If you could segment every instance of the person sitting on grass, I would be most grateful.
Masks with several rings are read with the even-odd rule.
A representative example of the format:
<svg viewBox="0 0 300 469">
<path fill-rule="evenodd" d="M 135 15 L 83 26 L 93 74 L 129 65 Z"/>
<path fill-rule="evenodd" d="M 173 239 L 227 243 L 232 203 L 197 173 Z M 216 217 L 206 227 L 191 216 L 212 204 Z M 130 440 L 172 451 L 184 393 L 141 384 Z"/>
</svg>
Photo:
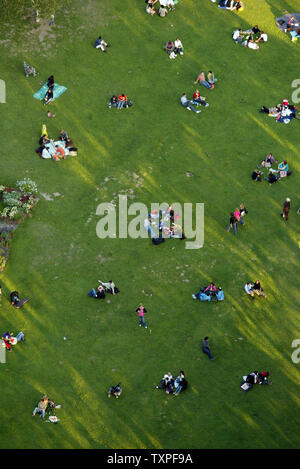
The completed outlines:
<svg viewBox="0 0 300 469">
<path fill-rule="evenodd" d="M 66 132 L 63 130 L 60 131 L 59 139 L 60 141 L 67 142 L 68 136 L 67 132 Z"/>
<path fill-rule="evenodd" d="M 175 53 L 178 54 L 183 55 L 184 51 L 183 53 L 183 47 L 182 43 L 179 38 L 176 38 L 175 42 L 174 43 L 175 49 Z"/>
<path fill-rule="evenodd" d="M 205 102 L 206 98 L 201 96 L 199 91 L 198 89 L 194 92 L 193 97 L 193 101 L 194 103 L 198 103 L 206 107 L 210 106 L 209 105 L 206 101 Z"/>
<path fill-rule="evenodd" d="M 118 293 L 119 293 L 119 289 L 117 288 L 112 280 L 110 280 L 106 283 L 101 281 L 102 280 L 98 280 L 99 283 L 104 287 L 106 292 L 114 295 Z"/>
<path fill-rule="evenodd" d="M 116 399 L 118 399 L 122 393 L 121 383 L 119 383 L 115 386 L 110 386 L 108 390 L 108 398 L 112 397 L 110 396 L 112 395 L 116 397 Z"/>
<path fill-rule="evenodd" d="M 9 332 L 6 332 L 2 335 L 2 339 L 4 343 L 4 345 L 6 349 L 6 350 L 10 352 L 12 349 L 12 347 L 10 341 L 11 337 L 12 337 L 10 333 Z"/>
<path fill-rule="evenodd" d="M 103 52 L 107 52 L 106 49 L 108 46 L 109 48 L 109 44 L 108 44 L 103 40 L 101 36 L 99 36 L 95 42 L 94 46 L 97 50 L 98 49 L 100 48 Z"/>
<path fill-rule="evenodd" d="M 188 384 L 185 378 L 184 370 L 183 372 L 181 369 L 179 376 L 175 379 L 174 386 L 175 387 L 174 396 L 178 396 L 180 393 L 182 391 L 186 389 Z"/>
<path fill-rule="evenodd" d="M 241 44 L 244 45 L 246 47 L 247 47 L 254 50 L 258 50 L 259 48 L 259 46 L 252 37 L 249 38 Z"/>
<path fill-rule="evenodd" d="M 204 72 L 201 72 L 198 76 L 194 83 L 195 84 L 199 82 L 199 83 L 207 88 L 213 90 L 215 85 L 210 83 L 205 79 L 205 75 Z"/>
<path fill-rule="evenodd" d="M 276 183 L 277 182 L 279 178 L 278 177 L 275 173 L 277 172 L 271 169 L 273 168 L 270 168 L 268 177 L 265 177 L 265 178 L 269 183 L 270 184 Z"/>
<path fill-rule="evenodd" d="M 292 173 L 293 172 L 289 171 L 289 167 L 287 162 L 286 160 L 278 164 L 279 177 L 282 178 L 291 175 Z"/>
<path fill-rule="evenodd" d="M 164 7 L 168 8 L 169 11 L 174 10 L 175 10 L 175 7 L 174 0 L 159 0 L 160 5 Z"/>
<path fill-rule="evenodd" d="M 46 105 L 50 103 L 53 99 L 53 87 L 50 87 L 47 92 L 44 99 L 44 104 Z"/>
<path fill-rule="evenodd" d="M 113 95 L 110 100 L 108 106 L 110 107 L 108 108 L 115 107 L 116 107 L 118 102 L 118 100 L 117 96 Z"/>
<path fill-rule="evenodd" d="M 161 5 L 158 11 L 158 15 L 161 17 L 165 17 L 168 13 L 168 9 Z"/>
<path fill-rule="evenodd" d="M 251 176 L 252 180 L 261 182 L 261 180 L 262 172 L 256 169 L 252 172 L 252 175 Z"/>
<path fill-rule="evenodd" d="M 201 111 L 194 108 L 193 104 L 192 106 L 193 101 L 192 100 L 188 100 L 186 96 L 186 93 L 183 93 L 181 97 L 181 103 L 186 109 L 191 110 L 195 113 L 200 113 Z"/>
<path fill-rule="evenodd" d="M 210 70 L 207 75 L 207 80 L 210 85 L 213 85 L 218 81 L 216 77 L 215 79 L 214 72 Z"/>
<path fill-rule="evenodd" d="M 125 104 L 127 97 L 125 94 L 121 94 L 118 96 L 117 109 L 120 110 L 121 110 Z"/>
<path fill-rule="evenodd" d="M 167 394 L 170 394 L 173 390 L 174 385 L 174 381 L 175 381 L 170 371 L 168 373 L 164 375 L 160 382 L 160 384 L 155 386 L 155 389 L 165 389 Z"/>
<path fill-rule="evenodd" d="M 256 41 L 255 41 L 256 43 L 261 42 L 267 42 L 268 40 L 268 36 L 265 32 L 264 34 L 264 31 L 260 31 L 260 35 Z"/>
<path fill-rule="evenodd" d="M 175 55 L 175 46 L 174 42 L 170 41 L 168 41 L 165 45 L 165 47 L 164 47 L 166 51 L 169 55 L 173 52 Z"/>
<path fill-rule="evenodd" d="M 271 154 L 273 153 L 269 153 L 266 157 L 261 163 L 258 167 L 260 168 L 263 167 L 269 168 L 271 167 L 274 162 L 275 164 L 275 157 Z"/>
<path fill-rule="evenodd" d="M 156 10 L 153 5 L 155 4 L 153 3 L 157 3 L 150 0 L 148 0 L 146 7 L 146 12 L 152 16 L 156 13 Z"/>
<path fill-rule="evenodd" d="M 49 398 L 46 396 L 44 396 L 39 402 L 37 406 L 34 410 L 32 414 L 32 416 L 35 416 L 36 413 L 40 414 L 42 419 L 44 420 L 46 411 L 48 406 Z"/>
<path fill-rule="evenodd" d="M 244 287 L 245 292 L 253 298 L 254 298 L 254 293 L 252 289 L 253 288 L 253 284 L 251 282 L 247 282 Z"/>
<path fill-rule="evenodd" d="M 267 296 L 264 292 L 259 280 L 256 280 L 253 285 L 252 289 L 255 295 L 260 296 L 267 298 Z"/>
<path fill-rule="evenodd" d="M 245 39 L 244 34 L 242 30 L 243 29 L 238 29 L 232 32 L 232 38 L 236 44 L 243 42 Z"/>
</svg>

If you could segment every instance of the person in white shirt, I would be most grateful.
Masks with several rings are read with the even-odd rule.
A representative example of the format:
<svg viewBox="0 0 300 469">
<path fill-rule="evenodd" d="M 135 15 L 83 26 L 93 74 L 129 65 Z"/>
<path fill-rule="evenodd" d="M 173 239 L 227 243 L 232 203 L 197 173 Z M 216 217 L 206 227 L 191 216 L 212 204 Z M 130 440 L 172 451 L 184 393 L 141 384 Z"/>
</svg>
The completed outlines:
<svg viewBox="0 0 300 469">
<path fill-rule="evenodd" d="M 235 30 L 232 34 L 232 37 L 235 42 L 235 43 L 239 43 L 243 41 L 243 34 L 242 36 L 243 31 L 240 29 Z"/>
<path fill-rule="evenodd" d="M 249 47 L 250 49 L 257 50 L 259 49 L 259 45 L 252 39 L 251 38 L 249 39 L 243 43 L 244 45 Z"/>
<path fill-rule="evenodd" d="M 175 9 L 175 5 L 173 0 L 159 0 L 159 2 L 161 6 L 169 8 L 169 10 L 173 10 Z"/>
<path fill-rule="evenodd" d="M 194 106 L 192 106 L 192 101 L 187 99 L 186 94 L 187 93 L 183 93 L 183 95 L 181 97 L 181 104 L 189 110 L 191 110 L 196 113 L 200 113 L 202 111 L 200 110 L 196 110 Z"/>
<path fill-rule="evenodd" d="M 166 16 L 168 12 L 167 8 L 166 8 L 162 6 L 159 9 L 158 14 L 160 17 L 164 17 Z"/>
<path fill-rule="evenodd" d="M 115 293 L 115 288 L 116 288 L 114 283 L 111 279 L 110 281 L 106 283 L 101 281 L 102 280 L 98 280 L 99 284 L 100 282 L 102 286 L 103 285 L 108 293 L 112 293 L 114 296 L 116 292 Z"/>
<path fill-rule="evenodd" d="M 175 53 L 180 53 L 178 54 L 183 55 L 183 46 L 180 40 L 178 39 L 180 38 L 176 38 L 176 40 L 174 42 L 175 49 Z"/>
<path fill-rule="evenodd" d="M 254 292 L 252 290 L 253 284 L 250 283 L 252 282 L 247 282 L 244 287 L 245 292 L 251 296 L 252 297 L 254 297 Z"/>
<path fill-rule="evenodd" d="M 261 34 L 260 37 L 256 40 L 257 44 L 259 42 L 267 42 L 268 38 L 267 34 L 262 31 L 261 30 Z"/>
</svg>

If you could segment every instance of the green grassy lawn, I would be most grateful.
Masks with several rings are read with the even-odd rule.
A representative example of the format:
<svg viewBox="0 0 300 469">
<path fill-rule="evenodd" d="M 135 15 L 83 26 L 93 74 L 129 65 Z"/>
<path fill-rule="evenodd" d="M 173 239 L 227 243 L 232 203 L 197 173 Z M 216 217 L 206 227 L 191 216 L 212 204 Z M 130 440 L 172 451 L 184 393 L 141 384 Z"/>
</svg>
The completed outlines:
<svg viewBox="0 0 300 469">
<path fill-rule="evenodd" d="M 275 26 L 275 17 L 283 15 L 283 9 L 296 13 L 298 0 L 245 0 L 247 7 L 240 15 L 220 10 L 210 1 L 181 0 L 177 8 L 164 19 L 146 15 L 144 0 L 74 0 L 72 8 L 56 14 L 56 26 L 43 32 L 34 24 L 1 25 L 0 78 L 6 81 L 6 104 L 0 104 L 0 184 L 12 186 L 26 175 L 37 182 L 40 193 L 52 195 L 49 201 L 42 194 L 31 219 L 27 218 L 15 232 L 7 267 L 0 277 L 3 292 L 0 301 L 0 332 L 23 330 L 28 340 L 17 346 L 0 367 L 0 448 L 299 448 L 300 400 L 299 396 L 300 366 L 291 362 L 291 342 L 300 336 L 299 301 L 299 185 L 299 122 L 294 119 L 288 126 L 257 112 L 261 105 L 271 106 L 292 95 L 291 81 L 300 78 L 299 61 L 300 41 L 294 43 Z M 96 208 L 100 202 L 118 201 L 118 194 L 127 194 L 129 202 L 205 203 L 205 241 L 202 250 L 185 250 L 184 241 L 169 240 L 156 248 L 146 239 L 98 239 Z M 43 123 L 47 124 L 48 134 L 55 139 L 64 128 L 79 148 L 79 155 L 58 163 L 40 159 L 35 152 Z M 196 87 L 192 84 L 199 71 L 213 69 L 219 80 L 213 92 L 200 87 L 211 106 L 197 115 L 182 108 L 179 98 L 184 91 L 190 98 Z M 293 175 L 277 184 L 254 183 L 249 175 L 269 151 L 279 160 L 287 159 Z M 44 106 L 31 96 L 51 73 L 68 91 L 48 107 L 57 117 L 48 120 Z M 269 34 L 269 41 L 257 52 L 234 44 L 230 34 L 238 27 L 246 29 L 256 24 Z M 190 387 L 176 399 L 152 388 L 166 371 L 177 373 L 183 368 Z M 30 416 L 35 405 L 45 392 L 62 406 L 59 425 L 50 425 Z M 269 369 L 274 386 L 255 388 L 245 395 L 240 390 L 241 377 L 254 369 Z M 225 302 L 210 304 L 193 301 L 191 294 L 211 280 L 224 288 Z M 122 293 L 97 302 L 86 294 L 100 280 L 112 278 Z M 246 224 L 237 235 L 226 232 L 230 211 L 243 202 L 247 208 Z M 246 281 L 259 278 L 269 298 L 253 301 L 242 292 Z M 110 95 L 124 92 L 133 100 L 133 108 L 120 112 L 106 107 Z M 162 49 L 164 43 L 179 36 L 185 48 L 185 55 L 170 61 Z M 7 299 L 12 288 L 32 299 L 23 309 L 13 310 Z M 136 308 L 141 301 L 147 309 L 148 330 L 139 329 Z M 208 334 L 216 361 L 211 363 L 201 352 L 201 341 Z M 106 398 L 107 387 L 122 381 L 123 396 L 118 400 Z M 111 45 L 106 55 L 93 48 L 93 43 L 100 33 Z M 292 210 L 287 224 L 279 216 L 284 198 L 291 197 Z M 39 77 L 26 79 L 22 69 L 24 59 L 40 71 Z"/>
</svg>

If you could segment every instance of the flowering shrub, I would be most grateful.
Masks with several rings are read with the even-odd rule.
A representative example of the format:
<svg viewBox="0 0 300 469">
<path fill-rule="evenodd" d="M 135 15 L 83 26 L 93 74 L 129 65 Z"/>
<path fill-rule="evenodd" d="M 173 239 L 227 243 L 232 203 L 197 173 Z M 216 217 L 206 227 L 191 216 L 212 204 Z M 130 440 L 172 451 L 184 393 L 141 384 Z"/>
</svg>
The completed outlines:
<svg viewBox="0 0 300 469">
<path fill-rule="evenodd" d="M 28 178 L 24 178 L 22 181 L 18 181 L 16 184 L 19 190 L 13 188 L 9 188 L 4 186 L 0 186 L 0 198 L 3 202 L 4 208 L 0 213 L 0 217 L 16 221 L 22 218 L 23 214 L 28 214 L 37 201 L 37 196 L 32 194 L 37 192 L 37 186 L 35 182 Z"/>
<path fill-rule="evenodd" d="M 27 194 L 34 194 L 38 192 L 37 185 L 36 183 L 29 178 L 27 177 L 22 180 L 17 182 L 16 185 L 22 193 Z"/>
</svg>

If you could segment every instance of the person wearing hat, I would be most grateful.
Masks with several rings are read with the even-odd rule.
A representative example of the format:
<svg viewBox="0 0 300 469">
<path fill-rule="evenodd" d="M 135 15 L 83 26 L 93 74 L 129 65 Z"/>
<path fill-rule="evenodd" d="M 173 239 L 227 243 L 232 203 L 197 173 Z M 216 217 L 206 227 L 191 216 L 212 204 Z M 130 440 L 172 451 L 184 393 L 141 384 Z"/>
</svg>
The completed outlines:
<svg viewBox="0 0 300 469">
<path fill-rule="evenodd" d="M 290 209 L 290 198 L 286 198 L 285 202 L 284 200 L 283 209 L 281 215 L 281 217 L 285 218 L 286 221 L 288 221 L 288 217 Z"/>
</svg>

